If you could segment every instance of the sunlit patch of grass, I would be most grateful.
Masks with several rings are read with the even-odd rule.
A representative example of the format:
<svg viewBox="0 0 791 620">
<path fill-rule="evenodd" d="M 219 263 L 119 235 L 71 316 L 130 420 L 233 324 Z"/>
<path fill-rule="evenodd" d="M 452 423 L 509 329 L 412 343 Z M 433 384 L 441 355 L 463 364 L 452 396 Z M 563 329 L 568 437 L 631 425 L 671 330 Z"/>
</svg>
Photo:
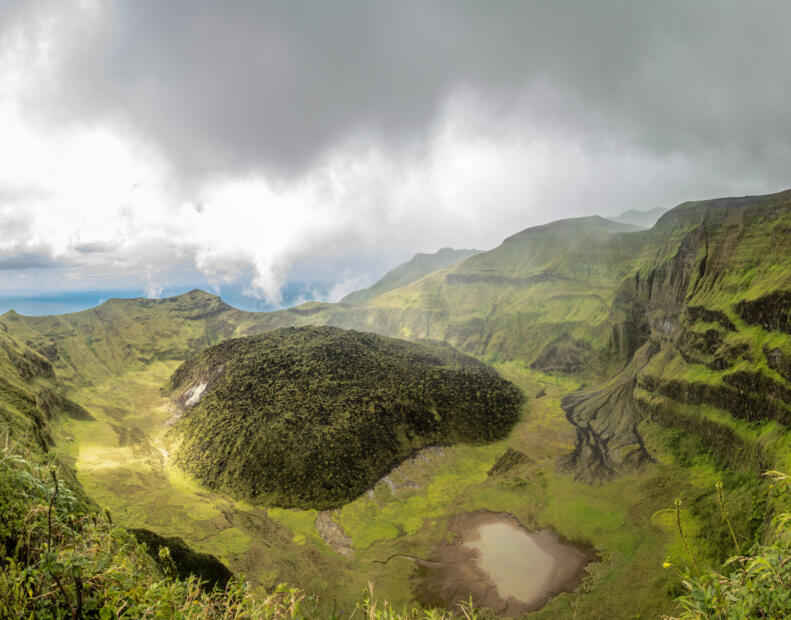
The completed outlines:
<svg viewBox="0 0 791 620">
<path fill-rule="evenodd" d="M 418 482 L 423 488 L 401 500 L 398 491 L 379 506 L 376 500 L 364 495 L 344 506 L 338 514 L 337 521 L 352 540 L 355 548 L 365 549 L 377 541 L 415 533 L 423 526 L 423 521 L 443 515 L 456 497 L 469 486 L 479 483 L 486 479 L 486 473 L 497 457 L 504 449 L 504 441 L 485 446 L 457 446 L 445 449 L 445 456 L 436 456 L 429 473 Z"/>
<path fill-rule="evenodd" d="M 251 542 L 251 537 L 238 528 L 232 527 L 221 531 L 219 534 L 210 541 L 208 547 L 212 549 L 222 557 L 226 557 L 244 553 L 248 549 Z"/>
<path fill-rule="evenodd" d="M 651 520 L 652 525 L 661 530 L 666 539 L 666 557 L 673 565 L 682 566 L 691 566 L 693 560 L 702 563 L 704 558 L 696 556 L 696 550 L 692 548 L 692 556 L 687 551 L 687 546 L 700 534 L 700 525 L 691 512 L 682 507 L 680 513 L 683 534 L 687 541 L 683 540 L 678 528 L 676 511 L 672 506 L 655 512 Z"/>
<path fill-rule="evenodd" d="M 304 544 L 308 541 L 319 546 L 326 546 L 314 525 L 318 514 L 318 510 L 307 510 L 274 508 L 270 508 L 266 511 L 268 517 L 292 531 L 294 535 L 292 540 L 297 544 Z"/>
</svg>

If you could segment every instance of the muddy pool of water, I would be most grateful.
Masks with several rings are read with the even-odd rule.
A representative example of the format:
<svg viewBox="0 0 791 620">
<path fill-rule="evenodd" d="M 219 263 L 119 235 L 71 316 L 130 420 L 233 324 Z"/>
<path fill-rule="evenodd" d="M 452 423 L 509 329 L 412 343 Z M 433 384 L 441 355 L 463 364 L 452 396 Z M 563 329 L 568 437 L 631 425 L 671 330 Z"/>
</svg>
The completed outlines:
<svg viewBox="0 0 791 620">
<path fill-rule="evenodd" d="M 539 609 L 552 597 L 562 592 L 570 592 L 579 586 L 586 573 L 585 566 L 596 559 L 595 550 L 565 542 L 550 528 L 532 532 L 526 529 L 511 515 L 503 513 L 477 512 L 457 516 L 451 524 L 451 529 L 457 536 L 453 543 L 440 545 L 432 549 L 430 558 L 423 560 L 414 559 L 418 566 L 415 581 L 416 596 L 424 604 L 451 608 L 471 595 L 476 604 L 491 608 L 504 615 L 516 615 Z"/>
</svg>

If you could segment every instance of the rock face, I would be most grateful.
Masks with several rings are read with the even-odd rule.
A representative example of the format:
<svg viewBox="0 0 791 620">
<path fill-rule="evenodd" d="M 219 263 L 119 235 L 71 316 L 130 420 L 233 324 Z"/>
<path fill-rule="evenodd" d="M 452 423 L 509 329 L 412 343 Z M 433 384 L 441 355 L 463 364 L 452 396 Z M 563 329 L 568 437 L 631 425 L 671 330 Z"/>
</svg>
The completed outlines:
<svg viewBox="0 0 791 620">
<path fill-rule="evenodd" d="M 332 511 L 319 511 L 314 524 L 321 538 L 338 553 L 344 557 L 348 558 L 352 558 L 354 554 L 352 547 L 352 541 L 345 533 L 341 527 L 332 518 Z"/>
<path fill-rule="evenodd" d="M 187 361 L 174 373 L 168 388 L 174 403 L 185 411 L 173 429 L 183 440 L 176 459 L 184 468 L 210 487 L 224 489 L 239 497 L 279 505 L 324 508 L 337 506 L 361 494 L 383 475 L 419 449 L 430 445 L 489 441 L 505 436 L 519 417 L 522 394 L 488 366 L 445 345 L 420 344 L 330 327 L 283 328 L 260 336 L 228 340 Z"/>
<path fill-rule="evenodd" d="M 715 200 L 684 205 L 662 217 L 652 232 L 652 246 L 673 249 L 658 260 L 644 262 L 620 283 L 619 296 L 630 299 L 634 321 L 644 340 L 625 369 L 608 382 L 567 397 L 562 403 L 570 421 L 578 427 L 578 448 L 564 463 L 585 478 L 605 477 L 649 459 L 640 439 L 639 424 L 647 419 L 697 437 L 721 463 L 739 471 L 760 472 L 771 464 L 761 444 L 736 433 L 723 418 L 705 413 L 709 410 L 757 424 L 775 422 L 786 428 L 791 424 L 791 389 L 789 369 L 791 294 L 791 192 L 764 197 Z"/>
</svg>

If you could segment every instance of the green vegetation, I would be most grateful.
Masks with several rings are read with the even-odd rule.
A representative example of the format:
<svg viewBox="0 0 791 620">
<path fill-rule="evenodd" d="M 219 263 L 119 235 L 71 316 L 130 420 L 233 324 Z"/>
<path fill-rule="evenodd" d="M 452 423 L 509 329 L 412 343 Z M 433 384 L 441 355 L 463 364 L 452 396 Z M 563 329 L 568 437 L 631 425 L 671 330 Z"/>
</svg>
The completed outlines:
<svg viewBox="0 0 791 620">
<path fill-rule="evenodd" d="M 60 381 L 72 386 L 86 385 L 133 370 L 141 370 L 158 361 L 183 360 L 209 346 L 250 329 L 260 331 L 283 324 L 282 319 L 268 314 L 242 312 L 232 308 L 215 296 L 197 290 L 180 296 L 161 300 L 145 299 L 112 299 L 93 309 L 59 316 L 25 317 L 11 311 L 0 317 L 0 330 L 36 352 L 50 362 Z"/>
<path fill-rule="evenodd" d="M 186 410 L 174 429 L 183 440 L 176 456 L 185 469 L 210 488 L 226 490 L 238 497 L 274 505 L 326 508 L 339 505 L 356 497 L 416 450 L 431 445 L 492 441 L 505 436 L 517 420 L 522 397 L 520 391 L 487 366 L 446 346 L 410 343 L 376 335 L 325 327 L 285 328 L 259 336 L 228 340 L 187 361 L 172 376 L 168 390 Z M 198 389 L 206 389 L 193 407 L 191 400 Z"/>
<path fill-rule="evenodd" d="M 706 570 L 702 571 L 685 569 L 682 574 L 686 591 L 678 600 L 681 611 L 679 618 L 683 620 L 738 620 L 748 618 L 787 618 L 791 612 L 791 513 L 782 513 L 774 517 L 770 543 L 756 544 L 745 556 L 733 531 L 721 485 L 718 486 L 721 513 L 732 538 L 734 555 L 724 563 L 721 570 Z M 775 481 L 781 483 L 788 480 L 788 476 L 779 472 L 769 472 Z M 680 536 L 684 536 L 683 527 L 679 519 L 678 526 Z M 789 488 L 784 484 L 780 493 L 787 494 Z M 665 567 L 673 566 L 667 561 Z M 694 558 L 690 560 L 694 567 Z"/>
<path fill-rule="evenodd" d="M 613 308 L 617 283 L 634 268 L 634 256 L 646 240 L 643 232 L 630 232 L 636 228 L 597 217 L 561 221 L 525 230 L 507 239 L 496 249 L 475 255 L 452 267 L 437 271 L 405 286 L 382 293 L 362 304 L 351 307 L 344 305 L 327 306 L 311 317 L 311 322 L 376 332 L 408 339 L 430 338 L 446 341 L 462 351 L 487 359 L 518 359 L 533 364 L 537 371 L 569 364 L 579 373 L 602 377 L 624 363 L 629 351 L 609 351 L 614 326 L 624 314 L 619 308 Z M 573 342 L 574 347 L 558 347 L 558 340 Z M 558 360 L 550 352 L 559 348 L 564 359 Z"/>
<path fill-rule="evenodd" d="M 404 620 L 466 618 L 471 620 L 480 617 L 471 604 L 461 607 L 458 614 L 439 611 L 413 609 L 397 610 L 386 602 L 375 601 L 372 590 L 360 599 L 349 613 L 322 610 L 317 599 L 295 588 L 280 585 L 269 593 L 254 590 L 243 580 L 224 577 L 224 587 L 211 588 L 209 583 L 189 574 L 189 568 L 205 569 L 195 565 L 195 561 L 205 566 L 206 560 L 185 547 L 180 541 L 166 541 L 150 533 L 131 533 L 115 525 L 109 512 L 90 512 L 59 475 L 56 467 L 37 465 L 5 447 L 0 455 L 0 618 L 99 618 L 103 620 L 148 618 L 219 619 L 266 618 L 289 619 L 347 618 Z M 154 549 L 138 542 L 136 537 L 158 545 Z"/>
<path fill-rule="evenodd" d="M 452 266 L 480 252 L 476 250 L 443 248 L 433 254 L 418 253 L 411 259 L 395 268 L 387 273 L 371 287 L 351 293 L 342 299 L 340 303 L 358 304 L 363 303 L 386 292 L 412 283 L 438 270 Z"/>
<path fill-rule="evenodd" d="M 80 417 L 88 414 L 74 403 L 65 398 L 57 387 L 54 370 L 48 360 L 29 348 L 21 344 L 0 330 L 0 428 L 4 428 L 7 434 L 23 444 L 28 449 L 47 450 L 53 443 L 50 425 L 50 420 L 53 416 L 64 414 Z"/>
</svg>

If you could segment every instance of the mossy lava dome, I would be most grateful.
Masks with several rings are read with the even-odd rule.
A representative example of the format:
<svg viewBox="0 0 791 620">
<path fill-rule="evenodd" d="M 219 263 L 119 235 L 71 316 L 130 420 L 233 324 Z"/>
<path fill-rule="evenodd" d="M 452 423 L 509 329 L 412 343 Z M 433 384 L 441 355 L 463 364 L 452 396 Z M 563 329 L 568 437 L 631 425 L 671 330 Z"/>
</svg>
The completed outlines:
<svg viewBox="0 0 791 620">
<path fill-rule="evenodd" d="M 282 328 L 262 335 L 228 340 L 208 349 L 179 366 L 165 389 L 183 413 L 173 431 L 181 439 L 176 458 L 181 466 L 208 487 L 229 492 L 232 496 L 274 505 L 324 508 L 338 506 L 358 496 L 416 450 L 430 445 L 486 442 L 504 437 L 518 419 L 523 394 L 484 363 L 437 343 L 419 344 L 372 334 L 329 327 Z"/>
</svg>

